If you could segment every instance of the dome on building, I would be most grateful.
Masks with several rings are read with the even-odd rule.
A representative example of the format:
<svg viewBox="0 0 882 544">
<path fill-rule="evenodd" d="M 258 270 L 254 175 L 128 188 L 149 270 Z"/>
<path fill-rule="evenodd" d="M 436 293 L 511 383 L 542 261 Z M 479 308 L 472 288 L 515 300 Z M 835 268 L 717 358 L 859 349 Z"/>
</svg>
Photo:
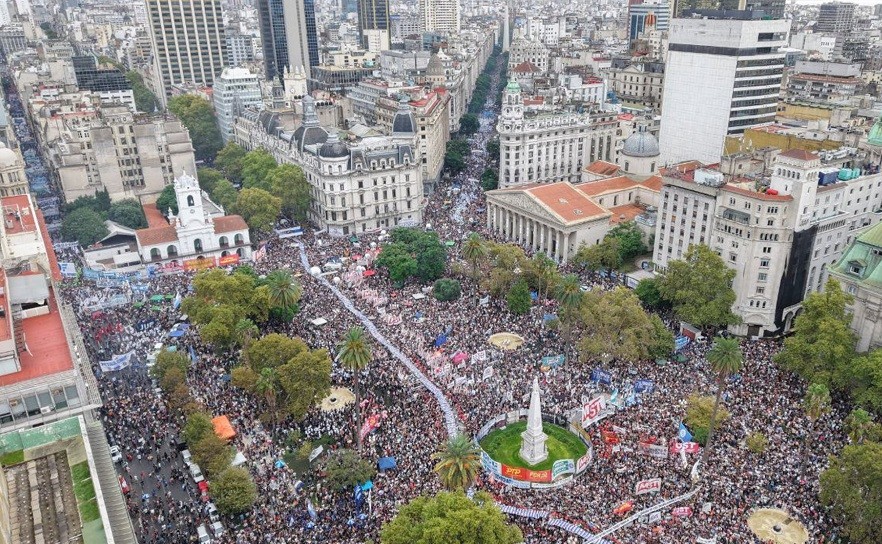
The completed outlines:
<svg viewBox="0 0 882 544">
<path fill-rule="evenodd" d="M 325 143 L 328 139 L 328 132 L 320 125 L 315 108 L 315 99 L 311 96 L 307 95 L 302 99 L 303 111 L 303 124 L 295 131 L 293 136 L 297 149 L 302 152 L 305 146 L 320 144 Z"/>
<path fill-rule="evenodd" d="M 399 102 L 399 107 L 393 120 L 392 129 L 392 133 L 395 135 L 404 135 L 415 134 L 417 131 L 416 121 L 409 105 L 407 96 L 403 96 Z"/>
<path fill-rule="evenodd" d="M 338 134 L 335 132 L 330 134 L 327 142 L 322 145 L 319 151 L 319 157 L 328 158 L 332 159 L 348 157 L 349 153 L 348 147 L 339 139 Z"/>
<path fill-rule="evenodd" d="M 430 57 L 426 70 L 426 75 L 431 77 L 432 76 L 444 76 L 445 74 L 444 67 L 439 56 L 434 52 Z"/>
<path fill-rule="evenodd" d="M 3 142 L 0 142 L 0 168 L 4 168 L 12 166 L 16 166 L 18 163 L 18 157 L 16 153 L 11 149 L 6 146 Z"/>
<path fill-rule="evenodd" d="M 518 82 L 514 80 L 510 80 L 507 85 L 506 88 L 506 92 L 513 93 L 519 93 L 521 92 L 521 88 Z"/>
<path fill-rule="evenodd" d="M 658 139 L 647 131 L 645 126 L 640 126 L 637 131 L 627 138 L 624 142 L 622 154 L 631 157 L 655 157 L 660 155 Z"/>
</svg>

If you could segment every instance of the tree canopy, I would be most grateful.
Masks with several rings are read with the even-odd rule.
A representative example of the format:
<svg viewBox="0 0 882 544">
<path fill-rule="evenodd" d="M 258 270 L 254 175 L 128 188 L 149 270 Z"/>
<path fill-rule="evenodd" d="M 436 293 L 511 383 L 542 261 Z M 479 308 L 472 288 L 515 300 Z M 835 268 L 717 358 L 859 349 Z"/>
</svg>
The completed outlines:
<svg viewBox="0 0 882 544">
<path fill-rule="evenodd" d="M 170 99 L 168 103 L 168 109 L 177 116 L 188 130 L 191 138 L 197 159 L 209 162 L 213 161 L 215 157 L 223 146 L 222 138 L 217 123 L 213 108 L 210 102 L 203 98 L 190 94 L 184 94 Z"/>
<path fill-rule="evenodd" d="M 480 122 L 478 116 L 471 113 L 467 113 L 460 118 L 460 134 L 467 136 L 474 134 L 480 129 Z"/>
<path fill-rule="evenodd" d="M 182 311 L 190 316 L 192 322 L 198 326 L 200 335 L 205 341 L 220 347 L 229 346 L 235 339 L 235 325 L 241 319 L 247 317 L 257 324 L 266 321 L 270 307 L 268 287 L 258 285 L 257 279 L 249 274 L 236 271 L 229 275 L 222 269 L 214 269 L 198 273 L 193 279 L 193 293 L 182 301 Z"/>
<path fill-rule="evenodd" d="M 706 245 L 691 245 L 682 259 L 669 262 L 668 269 L 660 276 L 658 285 L 659 291 L 663 298 L 671 301 L 675 313 L 678 318 L 695 326 L 705 328 L 717 328 L 739 323 L 740 319 L 731 309 L 736 297 L 731 285 L 735 277 L 735 270 L 728 268 L 720 257 Z"/>
<path fill-rule="evenodd" d="M 159 109 L 159 102 L 153 92 L 146 86 L 140 73 L 132 70 L 125 73 L 125 76 L 132 86 L 136 107 L 139 112 L 151 113 Z"/>
<path fill-rule="evenodd" d="M 270 183 L 269 176 L 278 166 L 277 162 L 270 153 L 263 149 L 257 149 L 247 153 L 242 160 L 242 167 L 241 171 L 243 188 L 258 188 L 270 192 Z"/>
<path fill-rule="evenodd" d="M 636 295 L 628 288 L 618 287 L 610 291 L 591 291 L 584 293 L 575 316 L 576 321 L 575 328 L 581 332 L 581 338 L 577 343 L 582 361 L 589 361 L 605 355 L 627 361 L 645 360 L 650 358 L 669 355 L 673 351 L 674 345 L 673 335 L 664 325 L 656 315 L 650 315 L 642 308 Z"/>
<path fill-rule="evenodd" d="M 340 449 L 331 454 L 326 463 L 325 468 L 329 485 L 336 489 L 351 488 L 357 484 L 362 484 L 375 477 L 376 471 L 373 464 L 360 457 L 355 451 L 348 449 Z"/>
<path fill-rule="evenodd" d="M 830 509 L 830 513 L 841 525 L 850 542 L 857 544 L 868 544 L 882 542 L 882 444 L 873 442 L 845 446 L 839 456 L 830 456 L 830 466 L 820 476 L 820 501 Z"/>
<path fill-rule="evenodd" d="M 396 284 L 401 285 L 410 277 L 415 277 L 425 282 L 436 280 L 443 275 L 446 265 L 446 248 L 439 239 L 437 233 L 414 228 L 399 228 L 391 230 L 391 243 L 384 246 L 376 262 L 377 266 L 388 270 L 390 277 Z"/>
<path fill-rule="evenodd" d="M 485 492 L 477 492 L 471 500 L 462 492 L 442 492 L 433 497 L 419 497 L 402 507 L 394 519 L 383 526 L 380 539 L 381 544 L 515 544 L 523 541 L 523 536 L 519 528 L 508 523 L 506 518 L 495 504 L 491 496 Z"/>
<path fill-rule="evenodd" d="M 309 209 L 312 202 L 311 189 L 302 169 L 298 166 L 290 164 L 282 164 L 268 173 L 269 192 L 275 196 L 281 199 L 281 206 L 283 214 L 293 218 L 301 224 L 307 222 Z"/>
<path fill-rule="evenodd" d="M 66 241 L 78 241 L 81 247 L 86 247 L 91 245 L 106 237 L 109 231 L 104 223 L 104 220 L 101 214 L 87 207 L 83 207 L 66 214 L 62 222 L 61 231 L 62 238 Z"/>
<path fill-rule="evenodd" d="M 250 228 L 259 231 L 270 232 L 281 211 L 281 199 L 260 188 L 246 188 L 239 192 L 235 206 L 235 211 L 242 216 Z"/>
<path fill-rule="evenodd" d="M 226 515 L 234 515 L 244 513 L 251 509 L 257 498 L 257 489 L 248 471 L 240 467 L 230 467 L 225 470 L 215 479 L 211 481 L 211 495 L 220 513 Z"/>
<path fill-rule="evenodd" d="M 214 168 L 207 167 L 197 168 L 197 177 L 200 188 L 210 195 L 216 186 L 218 182 L 224 179 L 224 175 L 221 171 Z"/>
<path fill-rule="evenodd" d="M 437 280 L 436 280 L 433 286 L 433 296 L 440 301 L 451 301 L 459 298 L 461 291 L 460 281 L 448 278 L 442 278 Z"/>
<path fill-rule="evenodd" d="M 229 142 L 219 151 L 214 163 L 215 167 L 221 171 L 226 178 L 234 182 L 238 183 L 242 181 L 242 176 L 243 162 L 247 152 L 240 146 L 233 142 Z"/>
<path fill-rule="evenodd" d="M 169 208 L 176 216 L 179 210 L 175 190 L 173 185 L 166 185 L 158 197 L 155 203 L 156 208 L 163 216 L 167 216 Z"/>
<path fill-rule="evenodd" d="M 107 219 L 129 228 L 136 229 L 147 227 L 147 221 L 141 203 L 134 199 L 125 199 L 120 201 L 113 203 L 109 209 Z"/>
</svg>

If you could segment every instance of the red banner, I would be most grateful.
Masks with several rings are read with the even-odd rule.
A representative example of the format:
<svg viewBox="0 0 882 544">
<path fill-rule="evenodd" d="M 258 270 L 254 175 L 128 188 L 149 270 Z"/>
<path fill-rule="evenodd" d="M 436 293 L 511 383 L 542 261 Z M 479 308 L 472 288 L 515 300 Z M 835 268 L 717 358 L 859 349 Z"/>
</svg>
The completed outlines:
<svg viewBox="0 0 882 544">
<path fill-rule="evenodd" d="M 215 266 L 216 266 L 215 260 L 212 256 L 212 258 L 208 258 L 194 259 L 184 260 L 182 264 L 185 271 L 195 271 L 206 270 Z"/>
<path fill-rule="evenodd" d="M 653 479 L 642 480 L 638 482 L 635 486 L 634 495 L 640 495 L 646 493 L 655 493 L 660 491 L 661 486 L 662 482 L 660 478 L 651 478 Z"/>
<path fill-rule="evenodd" d="M 620 443 L 620 440 L 616 432 L 605 430 L 601 432 L 604 443 L 614 445 Z"/>
<path fill-rule="evenodd" d="M 677 442 L 672 442 L 669 448 L 671 455 L 677 454 L 681 451 L 688 453 L 695 453 L 699 452 L 700 448 L 699 444 L 695 442 L 687 442 L 683 443 Z"/>
<path fill-rule="evenodd" d="M 239 254 L 230 254 L 232 255 L 221 256 L 218 261 L 219 266 L 224 266 L 238 264 L 240 260 Z"/>
<path fill-rule="evenodd" d="M 675 517 L 691 517 L 693 512 L 691 507 L 685 506 L 687 507 L 677 507 L 672 510 L 672 515 Z"/>
<path fill-rule="evenodd" d="M 517 480 L 531 482 L 552 482 L 552 470 L 534 471 L 529 469 L 517 467 L 512 467 L 502 464 L 502 475 Z"/>
</svg>

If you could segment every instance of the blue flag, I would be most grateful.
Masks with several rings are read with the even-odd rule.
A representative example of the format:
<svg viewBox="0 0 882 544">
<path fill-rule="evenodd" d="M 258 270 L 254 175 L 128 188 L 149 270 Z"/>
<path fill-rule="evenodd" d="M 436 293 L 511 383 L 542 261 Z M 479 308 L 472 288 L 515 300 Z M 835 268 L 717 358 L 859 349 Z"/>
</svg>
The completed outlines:
<svg viewBox="0 0 882 544">
<path fill-rule="evenodd" d="M 317 518 L 317 514 L 315 509 L 313 505 L 309 499 L 307 499 L 307 509 L 308 513 L 312 520 L 314 520 Z"/>
<path fill-rule="evenodd" d="M 692 441 L 693 435 L 689 431 L 682 421 L 679 423 L 678 438 L 681 442 L 688 442 Z"/>
<path fill-rule="evenodd" d="M 354 492 L 354 500 L 357 507 L 360 507 L 364 500 L 364 493 L 360 485 L 356 484 Z"/>
<path fill-rule="evenodd" d="M 196 352 L 195 351 L 192 345 L 190 346 L 189 347 L 189 355 L 191 362 L 195 362 L 197 358 Z"/>
</svg>

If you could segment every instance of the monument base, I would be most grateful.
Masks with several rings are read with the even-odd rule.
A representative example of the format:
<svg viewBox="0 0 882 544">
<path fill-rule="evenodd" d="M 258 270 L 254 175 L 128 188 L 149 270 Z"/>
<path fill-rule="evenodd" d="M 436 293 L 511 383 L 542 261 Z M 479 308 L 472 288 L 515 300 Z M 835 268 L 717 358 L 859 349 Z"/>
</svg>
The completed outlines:
<svg viewBox="0 0 882 544">
<path fill-rule="evenodd" d="M 542 462 L 548 458 L 548 452 L 546 444 L 547 436 L 543 431 L 535 435 L 529 428 L 521 434 L 522 440 L 522 445 L 519 453 L 521 458 L 529 465 L 535 465 Z"/>
</svg>

